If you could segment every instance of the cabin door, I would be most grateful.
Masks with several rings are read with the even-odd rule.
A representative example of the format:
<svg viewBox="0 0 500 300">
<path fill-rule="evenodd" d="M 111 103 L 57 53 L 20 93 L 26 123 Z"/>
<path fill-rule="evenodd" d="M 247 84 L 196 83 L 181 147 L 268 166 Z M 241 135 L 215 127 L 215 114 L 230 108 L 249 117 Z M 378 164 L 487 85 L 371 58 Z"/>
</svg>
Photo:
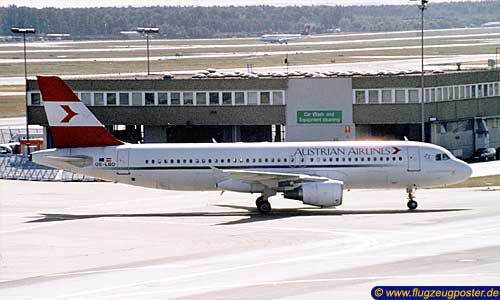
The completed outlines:
<svg viewBox="0 0 500 300">
<path fill-rule="evenodd" d="M 409 147 L 407 148 L 408 162 L 408 171 L 411 172 L 417 172 L 421 170 L 420 157 L 420 148 L 416 147 Z"/>
<path fill-rule="evenodd" d="M 117 153 L 117 174 L 120 175 L 128 175 L 130 174 L 129 165 L 129 149 L 119 149 Z"/>
</svg>

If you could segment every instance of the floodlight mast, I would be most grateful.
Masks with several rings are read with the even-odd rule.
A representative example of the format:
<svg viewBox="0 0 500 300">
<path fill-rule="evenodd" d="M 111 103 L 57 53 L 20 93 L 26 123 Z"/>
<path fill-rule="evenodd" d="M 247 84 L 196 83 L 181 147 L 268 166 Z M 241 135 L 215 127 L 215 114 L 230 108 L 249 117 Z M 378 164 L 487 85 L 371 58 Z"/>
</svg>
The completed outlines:
<svg viewBox="0 0 500 300">
<path fill-rule="evenodd" d="M 149 45 L 149 34 L 158 33 L 159 33 L 159 28 L 153 28 L 139 27 L 135 30 L 139 33 L 145 34 L 146 35 L 147 43 L 147 74 L 150 75 L 150 64 Z"/>
<path fill-rule="evenodd" d="M 26 43 L 26 34 L 35 34 L 37 29 L 33 28 L 23 28 L 13 27 L 15 28 L 11 28 L 11 32 L 15 34 L 22 34 L 23 36 L 23 44 L 24 62 L 24 66 L 25 88 L 25 95 L 26 117 L 26 137 L 27 153 L 25 154 L 29 154 L 29 146 L 30 144 L 28 118 L 28 97 L 27 76 L 27 64 Z"/>
<path fill-rule="evenodd" d="M 424 65 L 424 12 L 427 8 L 430 0 L 409 0 L 412 1 L 419 1 L 420 3 L 418 6 L 421 12 L 421 91 L 420 95 L 421 111 L 421 141 L 425 143 L 425 85 L 424 78 L 425 74 Z"/>
</svg>

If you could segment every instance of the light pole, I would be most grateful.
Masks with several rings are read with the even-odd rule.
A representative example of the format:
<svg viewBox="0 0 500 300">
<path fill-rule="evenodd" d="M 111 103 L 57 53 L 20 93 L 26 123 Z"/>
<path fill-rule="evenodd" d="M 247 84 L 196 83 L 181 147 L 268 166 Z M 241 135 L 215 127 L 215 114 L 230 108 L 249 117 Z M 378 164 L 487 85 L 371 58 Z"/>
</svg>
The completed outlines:
<svg viewBox="0 0 500 300">
<path fill-rule="evenodd" d="M 26 142 L 28 154 L 29 154 L 29 147 L 30 141 L 29 136 L 28 115 L 28 97 L 27 76 L 27 64 L 26 43 L 26 34 L 32 34 L 36 33 L 36 32 L 35 28 L 11 28 L 11 32 L 15 34 L 22 34 L 23 36 L 24 62 L 24 66 L 25 88 L 25 93 L 26 115 Z"/>
<path fill-rule="evenodd" d="M 155 33 L 159 33 L 159 28 L 147 28 L 139 27 L 135 30 L 139 33 L 145 34 L 146 35 L 147 43 L 147 70 L 148 70 L 147 74 L 150 75 L 150 71 L 149 50 L 149 34 Z"/>
<path fill-rule="evenodd" d="M 409 0 L 412 1 L 420 1 L 418 7 L 421 11 L 421 95 L 420 99 L 421 105 L 421 138 L 422 142 L 425 142 L 425 93 L 424 95 L 425 90 L 424 75 L 425 75 L 424 66 L 424 11 L 428 5 L 429 0 Z"/>
</svg>

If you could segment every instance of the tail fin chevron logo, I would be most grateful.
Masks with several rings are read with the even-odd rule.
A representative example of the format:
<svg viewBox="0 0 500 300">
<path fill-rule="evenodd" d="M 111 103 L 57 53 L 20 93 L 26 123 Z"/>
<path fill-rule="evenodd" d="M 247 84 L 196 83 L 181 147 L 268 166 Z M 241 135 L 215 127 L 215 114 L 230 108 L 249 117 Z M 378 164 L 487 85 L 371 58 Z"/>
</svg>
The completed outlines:
<svg viewBox="0 0 500 300">
<path fill-rule="evenodd" d="M 61 123 L 69 123 L 71 119 L 77 115 L 79 114 L 75 112 L 74 112 L 69 105 L 61 105 L 61 107 L 67 114 L 61 121 Z"/>
</svg>

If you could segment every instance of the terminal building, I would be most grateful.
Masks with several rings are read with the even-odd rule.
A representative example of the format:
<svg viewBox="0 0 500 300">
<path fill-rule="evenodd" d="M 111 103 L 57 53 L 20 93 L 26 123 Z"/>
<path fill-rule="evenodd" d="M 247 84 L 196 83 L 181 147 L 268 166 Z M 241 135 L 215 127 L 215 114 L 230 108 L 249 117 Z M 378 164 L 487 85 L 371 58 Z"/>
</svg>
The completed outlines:
<svg viewBox="0 0 500 300">
<path fill-rule="evenodd" d="M 97 117 L 105 125 L 119 138 L 132 143 L 227 142 L 287 141 L 395 139 L 421 140 L 421 102 L 420 76 L 418 72 L 409 72 L 369 74 L 328 72 L 322 73 L 291 72 L 287 74 L 207 73 L 202 74 L 180 75 L 173 78 L 156 75 L 140 77 L 92 78 L 65 80 L 68 84 Z M 425 75 L 424 101 L 425 141 L 443 146 L 462 158 L 470 158 L 477 149 L 488 147 L 500 148 L 500 70 L 469 70 L 465 71 L 430 72 Z M 51 147 L 51 138 L 39 90 L 35 80 L 28 80 L 28 123 L 44 126 L 46 146 Z"/>
</svg>

